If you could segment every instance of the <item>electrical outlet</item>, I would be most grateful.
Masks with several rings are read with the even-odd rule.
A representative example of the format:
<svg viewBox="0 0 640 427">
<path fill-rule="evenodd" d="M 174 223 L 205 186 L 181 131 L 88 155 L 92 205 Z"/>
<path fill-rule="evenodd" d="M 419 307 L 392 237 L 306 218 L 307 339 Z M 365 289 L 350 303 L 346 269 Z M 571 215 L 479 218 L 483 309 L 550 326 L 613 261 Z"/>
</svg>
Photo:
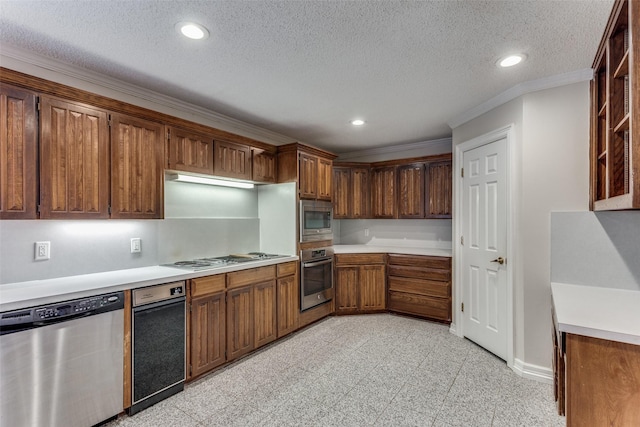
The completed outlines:
<svg viewBox="0 0 640 427">
<path fill-rule="evenodd" d="M 48 241 L 43 241 L 41 242 L 35 242 L 35 260 L 46 260 L 50 259 L 50 242 Z"/>
<path fill-rule="evenodd" d="M 132 253 L 140 253 L 141 251 L 141 238 L 131 238 L 130 247 L 131 254 Z"/>
<path fill-rule="evenodd" d="M 365 228 L 364 231 L 365 238 L 366 237 L 370 236 L 369 235 L 369 228 Z"/>
</svg>

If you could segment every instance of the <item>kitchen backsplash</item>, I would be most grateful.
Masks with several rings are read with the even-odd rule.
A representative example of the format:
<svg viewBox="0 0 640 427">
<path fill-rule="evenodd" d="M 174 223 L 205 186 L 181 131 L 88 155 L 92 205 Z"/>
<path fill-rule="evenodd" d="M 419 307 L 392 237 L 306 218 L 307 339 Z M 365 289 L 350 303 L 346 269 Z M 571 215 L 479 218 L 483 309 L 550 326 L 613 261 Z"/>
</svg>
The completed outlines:
<svg viewBox="0 0 640 427">
<path fill-rule="evenodd" d="M 451 249 L 452 235 L 452 222 L 448 219 L 433 219 L 425 220 L 403 219 L 396 220 L 386 219 L 375 220 L 371 219 L 364 220 L 338 220 L 338 232 L 334 238 L 334 244 L 374 244 L 396 246 L 410 246 L 446 249 Z"/>
<path fill-rule="evenodd" d="M 46 220 L 16 221 L 0 221 L 0 284 L 149 266 L 202 256 L 213 256 L 236 252 L 259 250 L 259 218 L 244 219 L 232 218 L 220 219 L 210 218 L 206 219 L 177 219 L 129 221 L 123 220 L 50 221 Z M 38 241 L 51 241 L 51 259 L 43 261 L 34 261 L 34 244 Z M 141 238 L 142 253 L 130 253 L 130 238 Z"/>
<path fill-rule="evenodd" d="M 640 290 L 640 211 L 622 211 L 618 212 L 551 212 L 551 281 L 556 282 L 624 289 Z"/>
</svg>

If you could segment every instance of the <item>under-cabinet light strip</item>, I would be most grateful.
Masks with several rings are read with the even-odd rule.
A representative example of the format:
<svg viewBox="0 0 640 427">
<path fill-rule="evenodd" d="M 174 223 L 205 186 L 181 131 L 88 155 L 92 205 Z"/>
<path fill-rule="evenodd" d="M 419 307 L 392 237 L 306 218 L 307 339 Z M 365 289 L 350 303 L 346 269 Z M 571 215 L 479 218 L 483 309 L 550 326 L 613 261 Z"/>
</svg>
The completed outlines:
<svg viewBox="0 0 640 427">
<path fill-rule="evenodd" d="M 179 174 L 173 174 L 169 179 L 180 182 L 186 182 L 200 184 L 220 186 L 248 189 L 254 188 L 254 184 L 250 183 L 223 180 L 211 178 L 195 176 Z"/>
</svg>

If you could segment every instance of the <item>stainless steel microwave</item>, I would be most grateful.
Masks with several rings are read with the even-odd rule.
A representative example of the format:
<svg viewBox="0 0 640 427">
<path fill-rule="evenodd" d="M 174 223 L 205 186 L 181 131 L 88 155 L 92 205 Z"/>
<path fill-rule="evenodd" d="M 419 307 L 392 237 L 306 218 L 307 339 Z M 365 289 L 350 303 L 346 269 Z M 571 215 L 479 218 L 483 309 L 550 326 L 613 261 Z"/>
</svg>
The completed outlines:
<svg viewBox="0 0 640 427">
<path fill-rule="evenodd" d="M 308 200 L 300 200 L 300 242 L 328 240 L 333 240 L 332 215 L 332 202 Z"/>
</svg>

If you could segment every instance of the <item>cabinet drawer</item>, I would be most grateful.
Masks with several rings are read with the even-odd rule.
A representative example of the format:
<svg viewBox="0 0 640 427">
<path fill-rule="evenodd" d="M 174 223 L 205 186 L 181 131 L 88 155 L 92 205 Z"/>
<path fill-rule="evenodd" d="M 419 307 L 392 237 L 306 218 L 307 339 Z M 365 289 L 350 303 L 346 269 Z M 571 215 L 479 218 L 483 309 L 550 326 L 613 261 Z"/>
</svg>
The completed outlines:
<svg viewBox="0 0 640 427">
<path fill-rule="evenodd" d="M 225 274 L 221 274 L 217 275 L 209 276 L 199 278 L 191 279 L 191 296 L 193 298 L 215 293 L 225 290 L 226 281 Z"/>
<path fill-rule="evenodd" d="M 437 298 L 407 293 L 390 291 L 388 301 L 388 310 L 393 311 L 416 315 L 448 322 L 451 322 L 451 303 L 449 298 Z"/>
<path fill-rule="evenodd" d="M 385 254 L 381 253 L 373 253 L 371 254 L 339 254 L 335 255 L 335 262 L 337 266 L 342 265 L 361 265 L 384 264 L 386 260 Z"/>
<path fill-rule="evenodd" d="M 389 277 L 388 283 L 390 291 L 404 292 L 428 296 L 433 296 L 446 298 L 450 297 L 451 288 L 449 282 L 436 281 L 430 280 L 419 280 L 410 278 L 396 277 Z"/>
<path fill-rule="evenodd" d="M 389 254 L 389 265 L 401 265 L 442 269 L 451 269 L 451 258 L 447 257 L 421 256 L 417 255 Z"/>
<path fill-rule="evenodd" d="M 275 279 L 276 275 L 276 268 L 275 264 L 270 266 L 262 267 L 227 273 L 227 288 L 231 289 L 246 285 L 252 284 Z"/>
<path fill-rule="evenodd" d="M 424 279 L 447 282 L 451 281 L 451 273 L 450 269 L 445 270 L 443 269 L 439 269 L 420 267 L 389 265 L 388 270 L 390 276 L 407 277 L 411 278 Z"/>
<path fill-rule="evenodd" d="M 277 276 L 279 277 L 291 275 L 295 274 L 297 270 L 297 263 L 295 262 L 288 262 L 290 263 L 277 264 Z"/>
</svg>

